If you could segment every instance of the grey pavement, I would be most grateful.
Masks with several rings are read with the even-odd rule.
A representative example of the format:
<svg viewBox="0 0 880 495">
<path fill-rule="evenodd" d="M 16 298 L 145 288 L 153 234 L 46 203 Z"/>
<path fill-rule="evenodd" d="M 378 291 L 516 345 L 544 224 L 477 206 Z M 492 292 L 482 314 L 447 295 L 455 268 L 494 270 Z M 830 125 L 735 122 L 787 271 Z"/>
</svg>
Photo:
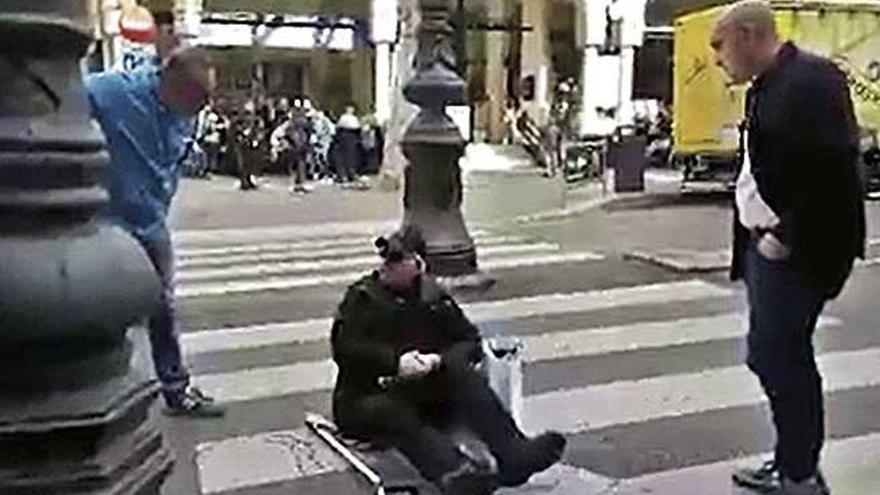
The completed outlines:
<svg viewBox="0 0 880 495">
<path fill-rule="evenodd" d="M 209 180 L 184 180 L 172 210 L 171 223 L 175 229 L 188 230 L 248 228 L 272 226 L 312 225 L 324 223 L 356 223 L 397 221 L 402 214 L 402 191 L 385 191 L 375 188 L 364 190 L 347 190 L 332 184 L 315 183 L 312 194 L 291 194 L 289 178 L 281 176 L 266 176 L 258 179 L 259 189 L 245 192 L 237 189 L 237 179 L 225 176 L 216 176 Z M 471 223 L 496 223 L 537 213 L 562 211 L 568 206 L 575 206 L 601 198 L 604 192 L 598 187 L 579 187 L 570 191 L 561 180 L 542 178 L 540 169 L 534 167 L 522 147 L 471 145 L 461 162 L 465 198 L 463 210 Z"/>
<path fill-rule="evenodd" d="M 719 275 L 634 258 L 634 253 L 663 257 L 671 253 L 688 263 L 687 252 L 708 259 L 727 248 L 730 217 L 724 198 L 678 195 L 669 179 L 662 190 L 599 201 L 588 191 L 579 208 L 553 208 L 531 215 L 486 214 L 492 221 L 471 223 L 482 265 L 499 281 L 489 292 L 461 294 L 460 301 L 486 335 L 507 334 L 524 340 L 521 422 L 529 432 L 553 427 L 565 431 L 570 443 L 563 465 L 534 478 L 528 486 L 503 494 L 736 494 L 728 479 L 732 467 L 769 452 L 773 446 L 767 410 L 755 381 L 743 366 L 742 291 Z M 380 228 L 394 225 L 398 217 L 383 210 L 377 191 L 373 210 L 362 200 L 373 193 L 328 189 L 302 199 L 346 207 L 295 218 L 294 200 L 279 187 L 246 197 L 219 182 L 184 185 L 176 238 L 180 247 L 179 308 L 184 345 L 196 382 L 229 406 L 228 417 L 213 421 L 162 420 L 179 465 L 163 491 L 165 495 L 208 494 L 235 495 L 328 494 L 370 494 L 369 487 L 302 427 L 308 411 L 330 416 L 329 393 L 334 374 L 327 339 L 329 320 L 348 280 L 372 266 L 370 236 Z M 845 294 L 828 308 L 816 343 L 826 377 L 829 445 L 823 465 L 838 494 L 871 494 L 880 486 L 876 469 L 880 448 L 880 346 L 874 296 L 880 289 L 877 264 L 859 265 Z M 873 204 L 869 214 L 872 232 L 879 232 L 880 215 Z M 266 213 L 266 222 L 246 223 L 255 213 Z"/>
</svg>

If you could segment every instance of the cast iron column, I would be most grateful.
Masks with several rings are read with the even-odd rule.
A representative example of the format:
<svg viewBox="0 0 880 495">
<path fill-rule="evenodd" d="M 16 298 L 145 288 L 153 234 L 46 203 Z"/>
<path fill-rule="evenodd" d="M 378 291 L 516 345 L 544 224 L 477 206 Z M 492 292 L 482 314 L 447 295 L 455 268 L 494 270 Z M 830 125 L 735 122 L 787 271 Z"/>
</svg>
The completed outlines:
<svg viewBox="0 0 880 495">
<path fill-rule="evenodd" d="M 99 175 L 109 162 L 101 133 L 90 121 L 80 62 L 89 45 L 87 0 L 3 0 L 0 4 L 0 248 L 0 493 L 8 495 L 156 495 L 173 461 L 148 413 L 156 394 L 144 330 L 127 332 L 129 326 L 148 312 L 158 299 L 158 282 L 149 261 L 134 240 L 121 230 L 96 221 L 96 212 L 106 202 L 107 194 L 99 185 Z"/>
<path fill-rule="evenodd" d="M 407 100 L 421 108 L 405 132 L 402 144 L 403 152 L 409 163 L 405 170 L 404 225 L 414 225 L 421 230 L 427 245 L 427 261 L 432 272 L 448 285 L 485 286 L 490 282 L 478 269 L 474 242 L 467 230 L 461 211 L 463 193 L 459 160 L 464 153 L 465 143 L 456 125 L 445 113 L 445 106 L 465 104 L 466 100 L 466 84 L 455 71 L 455 58 L 450 42 L 451 31 L 447 0 L 420 0 L 421 20 L 418 30 L 418 49 L 414 62 L 416 73 L 403 90 Z"/>
</svg>

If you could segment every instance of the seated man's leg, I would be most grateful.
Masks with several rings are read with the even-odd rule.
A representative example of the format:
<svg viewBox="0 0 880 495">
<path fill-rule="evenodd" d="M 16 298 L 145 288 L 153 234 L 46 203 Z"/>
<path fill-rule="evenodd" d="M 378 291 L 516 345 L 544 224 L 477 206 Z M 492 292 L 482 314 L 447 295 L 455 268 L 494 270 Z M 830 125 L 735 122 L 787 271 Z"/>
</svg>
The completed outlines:
<svg viewBox="0 0 880 495">
<path fill-rule="evenodd" d="M 560 460 L 565 447 L 565 438 L 557 433 L 548 433 L 529 440 L 520 429 L 511 416 L 503 407 L 500 401 L 485 379 L 475 371 L 461 372 L 447 372 L 446 385 L 454 414 L 486 443 L 498 462 L 500 473 L 500 483 L 505 486 L 516 486 L 527 482 L 532 474 L 545 470 Z"/>
<path fill-rule="evenodd" d="M 458 468 L 463 461 L 450 439 L 435 428 L 423 422 L 418 408 L 398 397 L 388 394 L 382 394 L 367 397 L 354 402 L 348 407 L 336 406 L 335 417 L 343 431 L 378 442 L 387 442 L 400 450 L 413 464 L 426 479 L 437 482 L 445 474 Z"/>
</svg>

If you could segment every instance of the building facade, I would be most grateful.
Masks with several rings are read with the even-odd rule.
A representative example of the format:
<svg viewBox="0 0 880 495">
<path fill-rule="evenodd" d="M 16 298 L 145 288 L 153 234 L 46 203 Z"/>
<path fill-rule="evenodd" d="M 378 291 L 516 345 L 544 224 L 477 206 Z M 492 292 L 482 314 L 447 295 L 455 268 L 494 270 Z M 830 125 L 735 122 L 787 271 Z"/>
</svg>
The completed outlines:
<svg viewBox="0 0 880 495">
<path fill-rule="evenodd" d="M 711 0 L 451 0 L 463 75 L 468 83 L 474 133 L 476 139 L 498 142 L 506 135 L 505 110 L 512 105 L 523 108 L 537 124 L 547 124 L 560 97 L 560 89 L 568 89 L 572 116 L 568 124 L 580 134 L 607 134 L 618 126 L 631 124 L 637 109 L 633 102 L 633 84 L 637 56 L 645 38 L 646 17 L 651 24 L 671 24 L 671 15 L 680 8 L 692 8 L 719 2 Z M 173 10 L 179 30 L 216 51 L 222 90 L 241 93 L 258 89 L 272 96 L 304 96 L 334 113 L 353 102 L 361 113 L 374 113 L 380 122 L 391 122 L 395 106 L 401 104 L 399 96 L 410 56 L 405 38 L 414 25 L 415 0 L 139 0 L 149 8 Z M 103 61 L 115 61 L 125 48 L 117 30 L 120 9 L 137 0 L 93 0 Z"/>
</svg>

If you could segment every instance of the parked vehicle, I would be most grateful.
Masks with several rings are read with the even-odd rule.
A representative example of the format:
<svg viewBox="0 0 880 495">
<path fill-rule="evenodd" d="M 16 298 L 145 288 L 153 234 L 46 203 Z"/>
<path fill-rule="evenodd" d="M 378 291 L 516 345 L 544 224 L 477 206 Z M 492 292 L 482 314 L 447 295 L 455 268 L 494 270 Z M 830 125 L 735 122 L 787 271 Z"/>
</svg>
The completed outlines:
<svg viewBox="0 0 880 495">
<path fill-rule="evenodd" d="M 672 161 L 683 170 L 685 189 L 707 184 L 732 189 L 735 181 L 735 169 L 739 135 L 738 127 L 743 117 L 744 87 L 731 87 L 720 68 L 716 67 L 709 41 L 714 26 L 725 7 L 712 7 L 678 16 L 675 24 L 674 67 L 673 145 Z M 835 60 L 848 76 L 857 117 L 863 134 L 873 138 L 863 140 L 862 156 L 869 160 L 878 155 L 877 135 L 880 130 L 880 0 L 822 0 L 809 2 L 791 1 L 772 1 L 781 37 L 795 42 L 802 48 Z M 866 185 L 870 193 L 880 191 L 880 166 L 865 163 Z"/>
</svg>

